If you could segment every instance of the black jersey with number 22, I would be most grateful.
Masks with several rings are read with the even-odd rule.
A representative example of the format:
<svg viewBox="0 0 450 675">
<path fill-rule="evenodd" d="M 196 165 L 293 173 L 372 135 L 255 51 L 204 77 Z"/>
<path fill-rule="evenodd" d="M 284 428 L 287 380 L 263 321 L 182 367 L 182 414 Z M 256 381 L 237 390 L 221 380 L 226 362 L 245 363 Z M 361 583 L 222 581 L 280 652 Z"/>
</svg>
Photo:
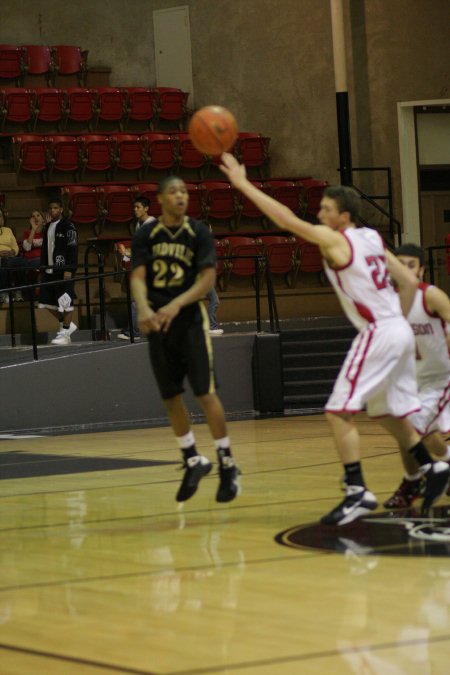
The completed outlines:
<svg viewBox="0 0 450 675">
<path fill-rule="evenodd" d="M 137 230 L 134 236 L 132 246 L 132 264 L 134 269 L 145 264 L 148 295 L 152 308 L 157 309 L 167 304 L 173 299 L 187 290 L 195 283 L 198 273 L 206 267 L 216 267 L 216 258 L 214 242 L 207 226 L 201 222 L 186 216 L 182 224 L 173 228 L 166 227 L 161 219 L 144 225 Z"/>
</svg>

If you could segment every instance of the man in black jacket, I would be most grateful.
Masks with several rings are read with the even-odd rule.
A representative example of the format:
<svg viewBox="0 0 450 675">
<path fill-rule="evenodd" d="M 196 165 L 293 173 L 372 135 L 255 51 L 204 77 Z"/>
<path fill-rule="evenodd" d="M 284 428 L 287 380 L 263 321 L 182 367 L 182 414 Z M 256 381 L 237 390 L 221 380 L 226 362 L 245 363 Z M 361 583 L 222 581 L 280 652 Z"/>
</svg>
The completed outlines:
<svg viewBox="0 0 450 675">
<path fill-rule="evenodd" d="M 61 200 L 53 199 L 48 205 L 49 219 L 44 234 L 41 256 L 41 266 L 48 266 L 43 273 L 42 282 L 48 282 L 62 280 L 59 284 L 41 286 L 39 308 L 47 308 L 60 321 L 60 327 L 56 337 L 52 340 L 52 344 L 63 346 L 71 343 L 70 335 L 78 328 L 72 321 L 74 308 L 73 303 L 75 296 L 73 277 L 77 267 L 78 253 L 77 231 L 73 223 L 63 217 L 63 206 Z"/>
</svg>

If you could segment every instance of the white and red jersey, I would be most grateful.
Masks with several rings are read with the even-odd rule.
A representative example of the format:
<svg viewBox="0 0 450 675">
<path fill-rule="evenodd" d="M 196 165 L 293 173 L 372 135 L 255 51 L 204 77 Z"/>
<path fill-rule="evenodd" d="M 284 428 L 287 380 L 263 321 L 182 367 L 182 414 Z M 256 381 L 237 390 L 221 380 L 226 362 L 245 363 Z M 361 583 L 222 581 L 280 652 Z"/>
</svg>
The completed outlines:
<svg viewBox="0 0 450 675">
<path fill-rule="evenodd" d="M 432 286 L 425 283 L 420 283 L 415 295 L 413 304 L 407 318 L 412 328 L 416 344 L 416 372 L 419 386 L 429 382 L 440 382 L 450 378 L 450 356 L 446 338 L 446 323 L 439 316 L 428 309 L 426 303 L 426 290 Z"/>
<path fill-rule="evenodd" d="M 361 228 L 348 228 L 341 232 L 350 244 L 352 256 L 348 264 L 340 268 L 332 267 L 324 259 L 324 264 L 327 275 L 335 290 L 347 317 L 360 332 L 370 323 L 382 320 L 397 318 L 402 315 L 399 297 L 395 291 L 389 277 L 383 240 L 377 232 L 369 228 Z"/>
</svg>

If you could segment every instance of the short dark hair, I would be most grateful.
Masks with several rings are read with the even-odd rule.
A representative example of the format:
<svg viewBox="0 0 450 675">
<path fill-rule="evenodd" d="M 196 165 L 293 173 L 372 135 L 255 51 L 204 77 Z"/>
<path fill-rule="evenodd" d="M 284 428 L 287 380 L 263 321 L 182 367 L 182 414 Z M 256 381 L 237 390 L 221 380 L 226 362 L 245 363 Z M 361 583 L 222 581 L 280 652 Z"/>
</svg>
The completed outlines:
<svg viewBox="0 0 450 675">
<path fill-rule="evenodd" d="M 139 196 L 134 199 L 134 204 L 139 203 L 143 206 L 148 208 L 150 205 L 150 201 L 147 197 L 143 196 Z"/>
<path fill-rule="evenodd" d="M 425 252 L 423 248 L 413 243 L 405 243 L 395 249 L 394 254 L 397 256 L 403 255 L 405 256 L 414 257 L 419 259 L 420 267 L 425 267 Z"/>
<path fill-rule="evenodd" d="M 56 204 L 60 207 L 63 208 L 63 203 L 60 197 L 53 197 L 55 198 L 50 198 L 48 201 L 48 205 L 52 204 Z"/>
<path fill-rule="evenodd" d="M 354 189 L 348 186 L 338 185 L 327 187 L 324 191 L 323 196 L 332 199 L 336 202 L 339 213 L 349 212 L 350 216 L 352 222 L 356 222 L 359 216 L 360 197 Z"/>
<path fill-rule="evenodd" d="M 176 175 L 169 175 L 162 179 L 159 184 L 158 190 L 158 194 L 162 194 L 165 191 L 169 184 L 177 180 L 179 180 L 183 182 L 184 183 L 183 179 Z"/>
</svg>

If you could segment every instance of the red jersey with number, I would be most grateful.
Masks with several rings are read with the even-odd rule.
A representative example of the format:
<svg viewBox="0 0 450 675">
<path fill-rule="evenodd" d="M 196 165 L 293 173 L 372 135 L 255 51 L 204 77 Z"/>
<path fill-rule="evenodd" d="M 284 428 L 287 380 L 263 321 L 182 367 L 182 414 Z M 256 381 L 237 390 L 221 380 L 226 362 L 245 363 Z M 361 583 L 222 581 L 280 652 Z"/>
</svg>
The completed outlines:
<svg viewBox="0 0 450 675">
<path fill-rule="evenodd" d="M 327 275 L 336 292 L 345 313 L 348 318 L 359 331 L 363 330 L 369 323 L 388 319 L 397 318 L 402 315 L 399 297 L 395 291 L 388 273 L 384 243 L 379 234 L 370 228 L 348 228 L 340 233 L 346 238 L 351 248 L 351 258 L 348 264 L 342 267 L 333 267 L 324 259 L 324 264 Z"/>
<path fill-rule="evenodd" d="M 426 306 L 426 291 L 431 285 L 424 283 L 420 283 L 415 295 L 414 301 L 407 318 L 414 333 L 416 345 L 416 367 L 418 382 L 422 384 L 429 381 L 436 382 L 448 379 L 450 372 L 450 360 L 449 351 L 446 339 L 446 325 L 440 316 L 431 312 Z"/>
</svg>

